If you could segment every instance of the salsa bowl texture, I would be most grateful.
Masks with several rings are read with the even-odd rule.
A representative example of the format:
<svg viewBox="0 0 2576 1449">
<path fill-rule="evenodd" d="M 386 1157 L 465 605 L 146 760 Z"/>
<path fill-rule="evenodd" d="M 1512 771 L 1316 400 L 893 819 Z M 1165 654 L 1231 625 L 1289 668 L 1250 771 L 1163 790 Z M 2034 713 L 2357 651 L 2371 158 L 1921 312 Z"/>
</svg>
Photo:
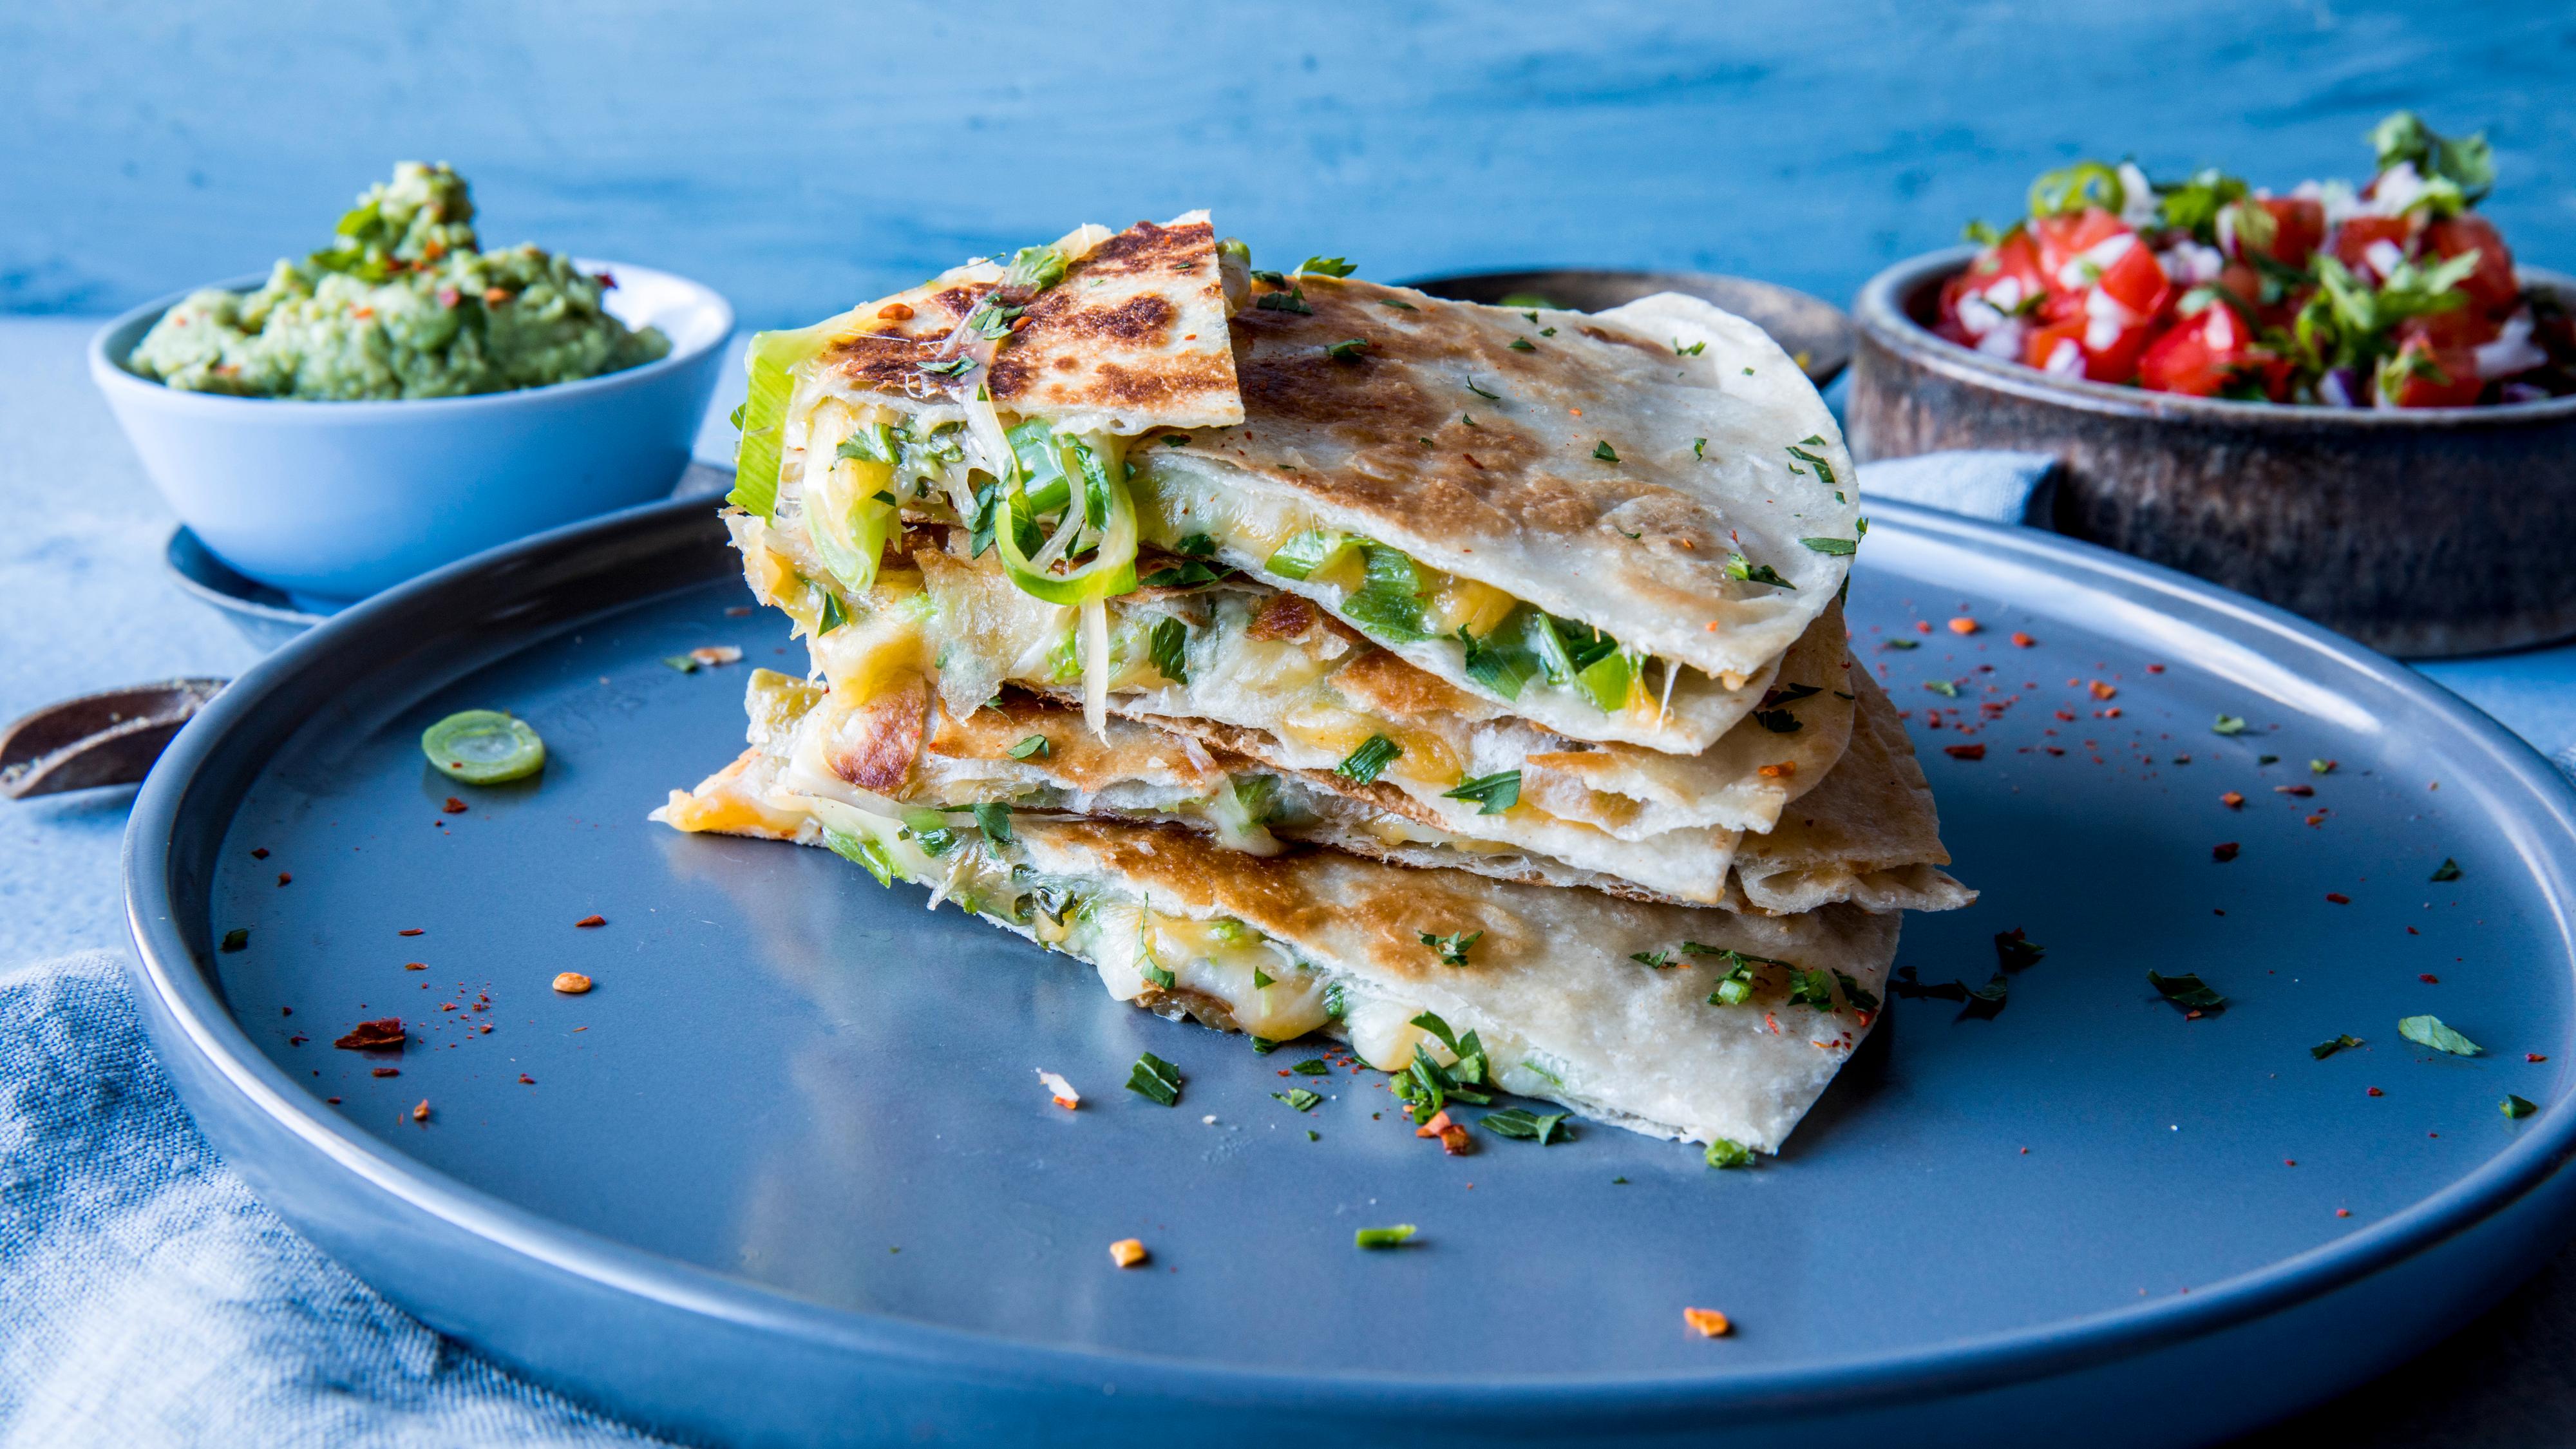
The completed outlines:
<svg viewBox="0 0 2576 1449">
<path fill-rule="evenodd" d="M 134 373 L 126 361 L 156 320 L 187 294 L 170 296 L 113 320 L 92 340 L 89 369 L 158 491 L 207 549 L 237 572 L 325 610 L 515 538 L 667 495 L 685 469 L 735 322 L 731 306 L 711 289 L 675 275 L 631 264 L 583 259 L 579 266 L 617 277 L 606 308 L 631 327 L 659 326 L 672 345 L 660 360 L 582 380 L 475 396 L 384 401 L 302 401 L 179 391 Z M 257 287 L 262 277 L 217 283 L 232 291 Z"/>
<path fill-rule="evenodd" d="M 2289 609 L 2390 654 L 2422 658 L 2494 652 L 2576 636 L 2576 573 L 2564 562 L 2576 548 L 2576 397 L 2473 408 L 2353 410 L 2192 397 L 2056 377 L 1946 341 L 1927 328 L 1942 285 L 1976 254 L 1966 246 L 1903 261 L 1868 282 L 1853 307 L 1857 335 L 1845 429 L 1855 458 L 1865 461 L 1967 447 L 2049 452 L 2062 460 L 2053 521 L 2058 531 L 2175 568 Z M 2576 300 L 2576 278 L 2523 267 L 2522 283 Z"/>
</svg>

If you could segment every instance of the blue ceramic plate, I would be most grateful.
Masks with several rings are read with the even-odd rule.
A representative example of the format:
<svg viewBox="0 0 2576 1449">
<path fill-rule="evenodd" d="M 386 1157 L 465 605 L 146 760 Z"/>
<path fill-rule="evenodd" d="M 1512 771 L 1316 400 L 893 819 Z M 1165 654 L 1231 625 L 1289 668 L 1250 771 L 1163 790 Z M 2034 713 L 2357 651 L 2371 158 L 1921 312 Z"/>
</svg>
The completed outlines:
<svg viewBox="0 0 2576 1449">
<path fill-rule="evenodd" d="M 613 516 L 467 561 L 350 609 L 288 645 L 225 692 L 177 741 L 137 802 L 127 861 L 139 990 L 164 1060 L 213 1138 L 273 1206 L 426 1320 L 590 1401 L 672 1433 L 723 1442 L 1450 1443 L 1567 1439 L 1830 1443 L 2197 1442 L 2280 1415 L 2401 1360 L 2507 1289 L 2569 1230 L 2571 995 L 2571 792 L 2527 747 L 2419 676 L 2267 608 L 2070 541 L 1881 504 L 1849 598 L 1858 653 L 1909 709 L 1975 909 L 1909 920 L 1900 960 L 1929 982 L 1987 983 L 2008 928 L 2046 946 L 1990 1021 L 1939 999 L 1902 1000 L 1774 1163 L 1716 1173 L 1692 1150 L 1593 1125 L 1556 1147 L 1499 1140 L 1452 1160 L 1399 1124 L 1376 1076 L 1333 1075 L 1310 1115 L 1275 1100 L 1301 1058 L 1112 1004 L 1088 972 L 810 849 L 671 833 L 643 814 L 741 747 L 744 670 L 804 661 L 746 596 L 707 508 L 683 502 Z M 539 782 L 466 790 L 426 770 L 415 742 L 430 720 L 476 705 L 523 714 L 553 750 Z M 389 1077 L 331 1040 L 362 1019 L 400 1014 L 414 1034 Z M 2148 987 L 2147 972 L 2199 973 L 2229 1005 L 2193 1020 Z M 1178 1110 L 1120 1089 L 1146 1049 L 1188 1074 Z M 2450 1057 L 2401 1038 L 2400 1018 L 2433 1013 L 2485 1049 Z M 663 659 L 708 644 L 740 645 L 744 663 L 683 674 Z M 1415 1246 L 1361 1254 L 1354 1228 L 1417 1223 Z M 1732 1338 L 1688 1333 L 1686 1305 L 1732 1314 Z M 1049 1106 L 1037 1068 L 1078 1085 L 1078 1114 Z M 1152 1267 L 1118 1272 L 1106 1247 L 1137 1236 Z M 597 981 L 586 997 L 548 989 L 563 969 Z"/>
</svg>

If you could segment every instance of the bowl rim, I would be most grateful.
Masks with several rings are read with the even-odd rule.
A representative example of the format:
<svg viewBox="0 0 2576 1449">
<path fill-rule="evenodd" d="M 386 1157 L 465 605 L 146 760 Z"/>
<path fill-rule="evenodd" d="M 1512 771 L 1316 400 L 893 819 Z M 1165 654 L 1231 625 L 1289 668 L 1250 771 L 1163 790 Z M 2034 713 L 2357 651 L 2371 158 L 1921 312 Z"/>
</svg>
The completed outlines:
<svg viewBox="0 0 2576 1449">
<path fill-rule="evenodd" d="M 92 335 L 86 352 L 92 377 L 103 390 L 126 389 L 131 397 L 152 396 L 162 405 L 216 411 L 263 408 L 279 418 L 327 416 L 359 421 L 422 416 L 424 409 L 464 412 L 522 406 L 637 386 L 691 366 L 728 345 L 738 325 L 732 303 L 710 286 L 680 274 L 642 264 L 579 256 L 570 259 L 582 270 L 637 274 L 673 283 L 691 294 L 693 307 L 710 310 L 721 325 L 696 345 L 680 347 L 653 361 L 591 377 L 498 392 L 434 398 L 344 400 L 254 397 L 181 390 L 137 374 L 111 348 L 111 342 L 131 328 L 135 336 L 120 349 L 128 355 L 159 316 L 197 292 L 207 290 L 245 291 L 257 288 L 270 274 L 265 272 L 208 282 L 160 297 L 112 317 Z"/>
<path fill-rule="evenodd" d="M 2330 427 L 2400 429 L 2518 426 L 2576 419 L 2576 395 L 2487 406 L 2432 408 L 2345 408 L 2208 398 L 2151 391 L 2129 385 L 2061 378 L 1948 341 L 1916 321 L 1903 307 L 1904 295 L 1930 281 L 1944 280 L 1964 267 L 1980 250 L 1972 243 L 1908 257 L 1878 272 L 1857 293 L 1850 311 L 1856 331 L 1916 364 L 1948 377 L 2025 399 L 2126 418 L 2284 428 Z M 2576 277 L 2543 268 L 2516 267 L 2520 279 L 2576 300 Z"/>
</svg>

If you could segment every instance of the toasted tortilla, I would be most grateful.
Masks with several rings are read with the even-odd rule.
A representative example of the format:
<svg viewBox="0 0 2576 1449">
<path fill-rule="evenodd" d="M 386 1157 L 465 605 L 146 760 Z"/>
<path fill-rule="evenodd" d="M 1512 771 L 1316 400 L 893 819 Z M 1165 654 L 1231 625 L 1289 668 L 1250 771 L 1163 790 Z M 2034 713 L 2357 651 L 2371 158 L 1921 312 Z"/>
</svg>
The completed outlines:
<svg viewBox="0 0 2576 1449">
<path fill-rule="evenodd" d="M 1833 418 L 1799 369 L 1761 329 L 1699 300 L 1666 293 L 1600 315 L 1481 307 L 1359 281 L 1303 276 L 1265 285 L 1231 323 L 1246 421 L 1238 428 L 1196 430 L 1134 455 L 1151 538 L 1155 495 L 1187 504 L 1228 564 L 1335 607 L 1339 592 L 1266 570 L 1270 547 L 1300 528 L 1331 529 L 1388 543 L 1425 564 L 1614 635 L 1625 645 L 1698 670 L 1705 684 L 1753 674 L 1814 623 L 1843 582 L 1859 527 L 1852 467 Z M 1521 700 L 1518 709 L 1575 738 L 1623 740 L 1686 753 L 1704 746 L 1725 723 L 1696 724 L 1692 682 L 1674 696 L 1681 731 L 1551 698 Z M 1462 688 L 1479 689 L 1454 638 L 1389 643 L 1390 648 Z M 1263 307 L 1292 291 L 1305 311 Z M 1775 570 L 1780 586 L 1741 576 Z"/>
<path fill-rule="evenodd" d="M 1061 281 L 1029 298 L 1019 326 L 982 366 L 960 376 L 988 387 L 991 402 L 1006 414 L 1042 418 L 1067 431 L 1133 434 L 1158 426 L 1189 427 L 1240 423 L 1243 414 L 1229 347 L 1226 301 L 1209 213 L 1195 210 L 1162 225 L 1141 221 L 1114 236 L 1097 227 L 1080 228 L 1055 244 L 1074 257 Z M 853 312 L 862 328 L 825 349 L 809 370 L 826 391 L 851 403 L 871 403 L 933 421 L 964 416 L 955 398 L 961 377 L 924 370 L 961 355 L 951 340 L 971 312 L 1005 280 L 1003 262 L 979 259 Z"/>
<path fill-rule="evenodd" d="M 1514 884 L 1449 870 L 1413 870 L 1318 849 L 1264 860 L 1179 829 L 1018 815 L 1005 842 L 976 831 L 944 832 L 934 855 L 919 832 L 843 802 L 774 791 L 756 804 L 741 801 L 756 751 L 694 794 L 679 794 L 655 816 L 685 830 L 763 818 L 774 828 L 741 831 L 830 846 L 882 875 L 933 885 L 932 905 L 953 898 L 997 925 L 1093 964 L 1114 996 L 1160 1013 L 1282 1041 L 1318 1031 L 1344 1038 L 1369 1065 L 1397 1071 L 1421 1054 L 1448 1068 L 1459 1055 L 1418 1020 L 1432 1012 L 1455 1039 L 1476 1032 L 1496 1085 L 1651 1135 L 1775 1151 L 1872 1026 L 1896 946 L 1899 917 L 1837 907 L 1792 917 L 1747 916 L 1623 900 L 1598 893 Z M 1709 1004 L 1717 980 L 1740 964 L 1754 988 L 1738 1005 Z M 1453 963 L 1421 939 L 1426 932 L 1465 942 Z M 1792 1002 L 1797 972 L 1814 973 L 1812 988 Z"/>
</svg>

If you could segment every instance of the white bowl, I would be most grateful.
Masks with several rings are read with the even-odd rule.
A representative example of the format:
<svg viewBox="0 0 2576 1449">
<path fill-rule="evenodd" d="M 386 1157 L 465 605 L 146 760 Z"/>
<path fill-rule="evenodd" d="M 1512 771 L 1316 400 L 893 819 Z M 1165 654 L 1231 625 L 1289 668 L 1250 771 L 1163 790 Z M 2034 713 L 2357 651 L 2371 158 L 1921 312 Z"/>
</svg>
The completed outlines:
<svg viewBox="0 0 2576 1449">
<path fill-rule="evenodd" d="M 557 525 L 664 497 L 684 472 L 735 321 L 723 297 L 685 278 L 631 264 L 577 258 L 580 269 L 614 274 L 606 310 L 631 326 L 659 325 L 673 344 L 666 357 L 625 371 L 540 388 L 459 398 L 334 402 L 244 398 L 171 389 L 127 370 L 126 357 L 181 293 L 128 313 L 101 329 L 90 346 L 90 370 L 153 482 L 178 516 L 214 554 L 243 574 L 327 609 L 477 552 Z M 257 276 L 214 285 L 247 291 L 265 280 Z"/>
</svg>

